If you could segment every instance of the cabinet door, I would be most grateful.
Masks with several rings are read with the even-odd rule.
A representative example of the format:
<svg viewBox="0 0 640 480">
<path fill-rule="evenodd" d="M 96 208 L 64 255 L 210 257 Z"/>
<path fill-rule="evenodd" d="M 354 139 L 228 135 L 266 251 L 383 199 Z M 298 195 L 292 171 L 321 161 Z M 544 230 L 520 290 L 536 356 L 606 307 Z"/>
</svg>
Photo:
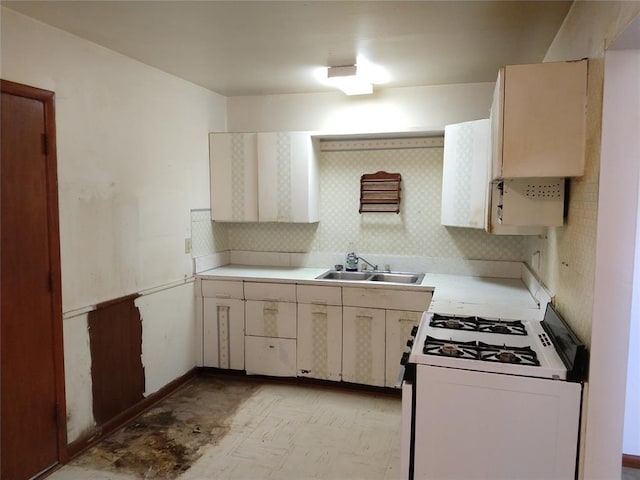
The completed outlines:
<svg viewBox="0 0 640 480">
<path fill-rule="evenodd" d="M 296 339 L 296 304 L 284 302 L 272 302 L 248 300 L 246 304 L 246 335 L 287 338 Z"/>
<path fill-rule="evenodd" d="M 258 220 L 258 179 L 257 138 L 255 133 L 211 133 L 210 138 L 210 174 L 211 196 L 211 211 L 212 219 L 216 221 L 245 222 Z"/>
<path fill-rule="evenodd" d="M 400 367 L 400 360 L 410 334 L 412 327 L 419 324 L 423 312 L 386 310 L 386 361 L 385 386 L 394 388 Z"/>
<path fill-rule="evenodd" d="M 487 201 L 489 157 L 490 119 L 485 119 L 445 126 L 441 216 L 441 225 L 484 229 L 485 210 Z"/>
<path fill-rule="evenodd" d="M 361 384 L 384 386 L 385 382 L 385 311 L 381 309 L 350 307 L 343 307 L 343 381 Z"/>
<path fill-rule="evenodd" d="M 259 133 L 257 139 L 259 174 L 259 220 L 269 222 L 288 222 L 311 223 L 319 221 L 318 198 L 319 193 L 318 170 L 314 146 L 311 136 L 304 132 L 278 132 L 276 133 Z"/>
<path fill-rule="evenodd" d="M 342 308 L 338 306 L 315 304 L 298 304 L 297 360 L 297 372 L 298 376 L 341 381 L 342 363 Z"/>
<path fill-rule="evenodd" d="M 244 370 L 244 301 L 237 299 L 228 299 L 210 298 L 204 297 L 203 305 L 204 339 L 203 338 L 204 366 L 228 369 Z"/>
<path fill-rule="evenodd" d="M 245 338 L 246 364 L 246 370 L 247 374 L 255 374 L 273 376 L 279 376 L 296 377 L 296 340 L 290 339 L 263 337 L 247 336 Z"/>
<path fill-rule="evenodd" d="M 501 131 L 496 131 L 494 152 L 498 153 L 494 163 L 493 178 L 565 177 L 570 176 L 580 176 L 584 174 L 586 131 L 586 112 L 587 60 L 573 62 L 553 62 L 525 65 L 511 65 L 504 68 L 499 76 L 491 115 L 503 116 L 494 120 L 496 127 L 502 127 Z"/>
</svg>

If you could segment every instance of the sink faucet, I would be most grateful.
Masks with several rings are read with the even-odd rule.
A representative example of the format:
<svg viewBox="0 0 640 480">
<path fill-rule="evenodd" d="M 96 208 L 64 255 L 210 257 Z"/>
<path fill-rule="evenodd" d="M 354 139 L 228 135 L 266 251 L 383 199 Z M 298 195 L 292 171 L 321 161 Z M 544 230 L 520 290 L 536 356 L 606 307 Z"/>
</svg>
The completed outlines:
<svg viewBox="0 0 640 480">
<path fill-rule="evenodd" d="M 360 256 L 357 256 L 358 260 L 362 260 L 365 263 L 372 267 L 374 271 L 378 269 L 378 266 L 371 263 L 364 258 Z"/>
</svg>

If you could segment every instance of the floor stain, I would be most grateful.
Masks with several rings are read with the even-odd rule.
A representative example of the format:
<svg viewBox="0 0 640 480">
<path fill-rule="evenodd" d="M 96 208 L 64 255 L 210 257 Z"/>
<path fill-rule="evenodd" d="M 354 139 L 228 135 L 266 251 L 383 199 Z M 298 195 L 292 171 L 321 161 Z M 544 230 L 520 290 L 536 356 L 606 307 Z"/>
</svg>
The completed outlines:
<svg viewBox="0 0 640 480">
<path fill-rule="evenodd" d="M 128 425 L 117 431 L 71 463 L 73 465 L 130 474 L 143 479 L 172 480 L 189 469 L 202 454 L 202 447 L 219 442 L 229 431 L 231 418 L 239 406 L 255 392 L 260 384 L 239 380 L 225 379 L 221 381 L 213 377 L 199 376 Z"/>
</svg>

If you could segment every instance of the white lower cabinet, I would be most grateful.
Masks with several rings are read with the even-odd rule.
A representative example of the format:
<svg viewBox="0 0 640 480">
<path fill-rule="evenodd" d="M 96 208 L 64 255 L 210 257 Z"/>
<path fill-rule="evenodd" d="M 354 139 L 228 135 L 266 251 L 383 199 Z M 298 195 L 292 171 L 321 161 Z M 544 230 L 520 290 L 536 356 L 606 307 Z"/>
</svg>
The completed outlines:
<svg viewBox="0 0 640 480">
<path fill-rule="evenodd" d="M 423 311 L 408 311 L 386 310 L 386 363 L 385 386 L 394 388 L 400 368 L 400 360 L 403 353 L 412 328 L 419 324 Z"/>
<path fill-rule="evenodd" d="M 203 331 L 203 366 L 229 369 L 244 370 L 244 360 L 245 310 L 242 289 L 242 282 L 234 282 L 207 280 L 202 280 L 202 287 L 203 297 L 202 301 Z"/>
<path fill-rule="evenodd" d="M 274 376 L 296 376 L 296 353 L 297 321 L 295 284 L 282 284 L 245 282 L 246 309 L 245 320 L 246 325 L 245 338 L 245 368 L 247 373 Z"/>
<path fill-rule="evenodd" d="M 385 310 L 381 309 L 343 306 L 343 354 L 342 377 L 343 381 L 348 382 L 368 385 L 385 386 Z"/>
<path fill-rule="evenodd" d="M 419 323 L 422 313 L 428 309 L 432 293 L 424 290 L 414 291 L 392 289 L 345 287 L 343 291 L 343 381 L 390 387 L 394 386 L 399 371 L 401 355 L 412 326 Z"/>
<path fill-rule="evenodd" d="M 338 306 L 310 304 L 298 304 L 297 370 L 297 376 L 340 381 L 342 376 L 342 307 Z"/>
<path fill-rule="evenodd" d="M 303 285 L 298 285 L 297 290 L 298 303 L 297 308 L 297 376 L 339 381 L 342 377 L 342 321 L 341 288 Z"/>
<path fill-rule="evenodd" d="M 376 386 L 394 387 L 398 372 L 400 359 L 412 327 L 418 324 L 431 299 L 431 291 L 330 286 L 307 284 L 213 280 L 201 279 L 202 296 L 203 366 L 215 368 L 245 370 L 247 374 L 288 377 L 304 377 Z"/>
</svg>

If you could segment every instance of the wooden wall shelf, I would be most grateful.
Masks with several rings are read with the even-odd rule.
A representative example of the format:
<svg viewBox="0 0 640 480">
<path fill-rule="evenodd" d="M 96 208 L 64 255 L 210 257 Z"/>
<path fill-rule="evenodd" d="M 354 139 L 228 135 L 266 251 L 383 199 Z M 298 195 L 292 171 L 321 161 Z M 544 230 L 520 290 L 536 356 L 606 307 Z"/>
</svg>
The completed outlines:
<svg viewBox="0 0 640 480">
<path fill-rule="evenodd" d="M 359 213 L 372 212 L 394 213 L 398 214 L 400 209 L 401 174 L 380 171 L 373 174 L 365 174 L 361 176 L 360 187 L 360 204 Z"/>
</svg>

